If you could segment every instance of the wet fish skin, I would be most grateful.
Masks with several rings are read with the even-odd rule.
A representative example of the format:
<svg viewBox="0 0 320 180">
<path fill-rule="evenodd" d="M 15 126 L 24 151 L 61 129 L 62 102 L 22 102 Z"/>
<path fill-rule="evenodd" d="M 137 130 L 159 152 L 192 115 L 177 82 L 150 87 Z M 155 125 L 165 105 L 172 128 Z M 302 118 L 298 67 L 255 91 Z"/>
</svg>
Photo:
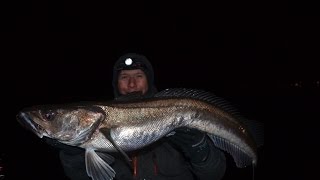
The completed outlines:
<svg viewBox="0 0 320 180">
<path fill-rule="evenodd" d="M 229 144 L 234 144 L 248 155 L 252 160 L 249 159 L 250 163 L 257 164 L 257 147 L 246 127 L 229 114 L 220 109 L 213 106 L 205 102 L 193 99 L 185 98 L 173 98 L 171 99 L 159 99 L 147 101 L 121 104 L 115 104 L 110 114 L 110 119 L 116 119 L 117 116 L 120 122 L 127 122 L 129 125 L 123 125 L 118 128 L 112 128 L 113 138 L 117 144 L 123 144 L 122 148 L 128 150 L 131 148 L 138 149 L 143 145 L 151 143 L 157 140 L 176 128 L 183 127 L 195 128 L 202 131 L 207 132 L 209 136 L 214 135 L 213 137 L 222 137 L 222 139 L 227 139 Z M 247 166 L 249 162 L 242 164 L 239 162 L 236 166 L 241 167 Z"/>
<path fill-rule="evenodd" d="M 118 101 L 113 101 L 102 103 L 98 103 L 72 104 L 56 106 L 34 107 L 20 111 L 17 119 L 24 124 L 40 137 L 45 136 L 58 140 L 63 143 L 74 146 L 78 146 L 86 149 L 86 166 L 91 167 L 87 173 L 94 179 L 112 179 L 115 173 L 109 165 L 94 152 L 99 151 L 109 152 L 117 150 L 112 143 L 112 141 L 120 148 L 125 151 L 129 151 L 142 148 L 158 140 L 176 129 L 174 128 L 183 127 L 194 128 L 206 132 L 213 141 L 216 146 L 228 152 L 233 156 L 238 167 L 244 167 L 248 165 L 257 163 L 257 147 L 251 135 L 243 124 L 231 114 L 216 105 L 211 95 L 201 91 L 193 90 L 182 90 L 179 94 L 175 89 L 161 94 L 154 98 L 137 100 L 128 102 Z M 101 129 L 110 129 L 110 138 L 102 133 Z M 99 164 L 94 164 L 97 162 L 102 162 Z M 173 96 L 172 93 L 178 93 Z M 96 174 L 103 174 L 100 176 Z"/>
</svg>

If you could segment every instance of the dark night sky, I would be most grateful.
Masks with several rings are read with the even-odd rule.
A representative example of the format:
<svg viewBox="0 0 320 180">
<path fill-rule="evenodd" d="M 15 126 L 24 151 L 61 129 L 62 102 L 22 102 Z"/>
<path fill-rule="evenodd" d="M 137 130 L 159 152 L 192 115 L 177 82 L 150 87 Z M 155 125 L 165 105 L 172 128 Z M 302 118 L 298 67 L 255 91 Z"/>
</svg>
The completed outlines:
<svg viewBox="0 0 320 180">
<path fill-rule="evenodd" d="M 319 81 L 317 59 L 312 52 L 319 49 L 313 44 L 320 37 L 313 32 L 319 32 L 315 22 L 319 18 L 310 12 L 306 14 L 295 10 L 298 6 L 294 4 L 279 4 L 270 8 L 270 5 L 260 4 L 254 1 L 197 3 L 166 3 L 158 2 L 142 3 L 130 2 L 115 4 L 92 2 L 81 2 L 76 1 L 65 3 L 58 1 L 43 2 L 25 1 L 20 4 L 9 4 L 1 5 L 2 21 L 1 33 L 2 55 L 1 77 L 6 118 L 1 120 L 1 136 L 2 140 L 1 151 L 7 164 L 8 175 L 12 178 L 27 177 L 31 179 L 48 179 L 63 178 L 63 173 L 59 164 L 56 151 L 44 144 L 30 133 L 25 131 L 16 123 L 15 115 L 21 107 L 42 103 L 70 102 L 82 100 L 107 100 L 113 97 L 111 83 L 112 65 L 121 54 L 128 52 L 137 52 L 146 55 L 154 66 L 157 86 L 159 90 L 171 87 L 186 87 L 203 89 L 214 92 L 232 102 L 247 118 L 257 119 L 267 124 L 266 137 L 268 144 L 264 153 L 268 159 L 262 163 L 257 179 L 263 179 L 269 167 L 274 174 L 285 174 L 291 172 L 283 170 L 298 162 L 290 156 L 298 151 L 310 153 L 316 152 L 313 148 L 305 150 L 292 149 L 291 144 L 297 143 L 301 146 L 315 147 L 315 143 L 309 138 L 314 136 L 313 125 L 316 119 L 313 115 L 319 111 Z M 301 174 L 311 174 L 315 164 L 312 157 L 298 158 Z M 240 175 L 242 170 L 230 171 L 227 176 L 231 179 Z M 291 132 L 298 129 L 300 134 L 292 138 Z M 251 178 L 249 173 L 243 176 Z"/>
</svg>

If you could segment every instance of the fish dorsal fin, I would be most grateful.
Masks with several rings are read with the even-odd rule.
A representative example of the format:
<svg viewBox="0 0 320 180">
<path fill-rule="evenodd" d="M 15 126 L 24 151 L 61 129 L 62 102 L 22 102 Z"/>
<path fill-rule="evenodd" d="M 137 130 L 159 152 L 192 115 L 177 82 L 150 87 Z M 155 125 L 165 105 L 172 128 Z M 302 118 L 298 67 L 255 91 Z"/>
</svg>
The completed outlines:
<svg viewBox="0 0 320 180">
<path fill-rule="evenodd" d="M 159 92 L 155 94 L 155 97 L 160 98 L 190 98 L 203 101 L 213 105 L 216 107 L 220 108 L 232 115 L 234 116 L 238 116 L 240 114 L 238 110 L 229 102 L 222 98 L 217 96 L 210 92 L 203 90 L 198 89 L 182 88 L 169 88 L 171 89 L 166 89 Z"/>
<path fill-rule="evenodd" d="M 92 178 L 94 180 L 112 180 L 115 176 L 116 173 L 115 172 L 111 166 L 109 164 L 113 162 L 114 160 L 114 158 L 110 155 L 103 153 L 98 153 L 98 154 L 92 149 L 86 149 L 85 156 L 86 169 L 88 176 Z"/>
</svg>

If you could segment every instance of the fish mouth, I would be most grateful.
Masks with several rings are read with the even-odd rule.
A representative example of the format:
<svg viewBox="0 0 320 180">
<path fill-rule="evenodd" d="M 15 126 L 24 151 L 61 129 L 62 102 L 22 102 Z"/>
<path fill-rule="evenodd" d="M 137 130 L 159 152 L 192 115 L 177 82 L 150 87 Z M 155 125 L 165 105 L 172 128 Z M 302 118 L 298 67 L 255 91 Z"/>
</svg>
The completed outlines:
<svg viewBox="0 0 320 180">
<path fill-rule="evenodd" d="M 17 116 L 18 122 L 23 126 L 35 133 L 38 137 L 42 138 L 44 133 L 47 131 L 41 126 L 32 120 L 28 114 L 23 112 L 19 112 Z"/>
</svg>

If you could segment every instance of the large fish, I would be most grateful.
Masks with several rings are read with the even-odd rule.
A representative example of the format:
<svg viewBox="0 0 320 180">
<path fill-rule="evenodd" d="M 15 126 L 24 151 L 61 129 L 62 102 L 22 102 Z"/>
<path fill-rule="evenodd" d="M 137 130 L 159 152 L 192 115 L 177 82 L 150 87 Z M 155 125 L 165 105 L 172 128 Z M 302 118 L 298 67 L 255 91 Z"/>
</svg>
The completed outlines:
<svg viewBox="0 0 320 180">
<path fill-rule="evenodd" d="M 232 112 L 230 106 L 224 104 L 224 101 L 210 93 L 201 90 L 189 89 L 168 89 L 158 93 L 152 98 L 127 98 L 126 102 L 121 99 L 101 103 L 93 102 L 89 102 L 72 104 L 43 105 L 26 108 L 20 111 L 17 116 L 19 122 L 27 128 L 31 130 L 41 138 L 44 136 L 57 140 L 62 143 L 73 146 L 77 146 L 85 149 L 85 158 L 87 173 L 94 180 L 109 180 L 114 178 L 116 173 L 109 164 L 113 161 L 112 157 L 105 153 L 99 152 L 113 152 L 118 151 L 128 158 L 126 152 L 139 149 L 149 145 L 155 142 L 161 138 L 170 134 L 177 128 L 184 127 L 197 129 L 206 133 L 217 147 L 231 154 L 236 164 L 239 168 L 257 164 L 257 146 L 262 143 L 263 137 L 263 133 L 258 136 L 253 137 L 251 132 L 256 130 L 253 128 L 248 128 L 246 120 L 235 113 Z"/>
</svg>

